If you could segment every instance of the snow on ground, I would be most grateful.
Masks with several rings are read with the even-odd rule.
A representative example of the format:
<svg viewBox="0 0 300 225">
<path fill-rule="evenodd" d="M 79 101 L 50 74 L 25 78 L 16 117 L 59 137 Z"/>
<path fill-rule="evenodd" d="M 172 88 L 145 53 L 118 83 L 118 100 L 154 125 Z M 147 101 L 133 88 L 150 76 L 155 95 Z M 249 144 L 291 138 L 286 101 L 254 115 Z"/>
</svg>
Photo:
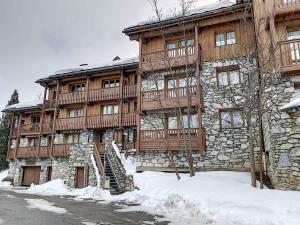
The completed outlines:
<svg viewBox="0 0 300 225">
<path fill-rule="evenodd" d="M 285 110 L 293 108 L 296 108 L 300 106 L 300 98 L 298 97 L 299 98 L 292 99 L 292 101 L 285 105 L 281 108 L 279 109 L 281 110 Z"/>
<path fill-rule="evenodd" d="M 110 199 L 111 195 L 110 195 L 109 191 L 102 190 L 95 187 L 91 187 L 91 186 L 85 188 L 79 189 L 74 189 L 70 188 L 65 184 L 63 180 L 59 179 L 55 180 L 48 182 L 41 185 L 31 185 L 31 187 L 26 190 L 14 190 L 19 193 L 29 194 L 33 194 L 45 196 L 72 196 L 77 198 L 78 199 L 91 199 L 89 198 L 97 199 L 101 200 Z"/>
<path fill-rule="evenodd" d="M 4 224 L 4 222 L 0 217 L 0 225 L 3 224 Z"/>
<path fill-rule="evenodd" d="M 66 209 L 54 206 L 54 203 L 51 203 L 43 199 L 25 199 L 29 205 L 27 207 L 31 209 L 38 209 L 44 211 L 48 211 L 53 212 L 58 214 L 62 214 L 67 213 L 67 211 Z"/>
<path fill-rule="evenodd" d="M 229 225 L 233 224 L 244 225 L 300 225 L 300 192 L 271 190 L 267 189 L 261 190 L 250 187 L 250 174 L 238 172 L 205 172 L 197 173 L 195 177 L 190 178 L 188 174 L 181 174 L 181 179 L 179 182 L 174 174 L 155 172 L 145 172 L 134 175 L 135 183 L 140 189 L 133 192 L 129 192 L 112 198 L 115 200 L 131 201 L 142 205 L 129 208 L 122 211 L 141 210 L 155 214 L 162 214 L 175 225 L 182 225 L 186 224 L 193 225 L 210 224 Z"/>
<path fill-rule="evenodd" d="M 8 175 L 8 170 L 3 170 L 5 171 L 1 171 L 0 174 L 0 188 L 3 187 L 8 187 L 12 184 L 10 182 L 4 181 L 3 181 Z"/>
</svg>

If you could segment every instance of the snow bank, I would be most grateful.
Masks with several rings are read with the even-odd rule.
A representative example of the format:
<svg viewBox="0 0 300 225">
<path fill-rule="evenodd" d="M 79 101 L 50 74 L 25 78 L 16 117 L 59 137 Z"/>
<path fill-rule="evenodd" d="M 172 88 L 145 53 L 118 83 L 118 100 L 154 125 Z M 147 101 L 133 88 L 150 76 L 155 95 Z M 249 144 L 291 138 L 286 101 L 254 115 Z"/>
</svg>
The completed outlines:
<svg viewBox="0 0 300 225">
<path fill-rule="evenodd" d="M 14 190 L 19 193 L 32 194 L 40 195 L 45 196 L 72 196 L 77 198 L 78 199 L 89 199 L 91 198 L 101 200 L 109 200 L 111 196 L 109 192 L 110 191 L 103 190 L 96 187 L 91 187 L 91 186 L 84 188 L 80 189 L 76 189 L 70 188 L 65 184 L 63 180 L 59 179 L 58 179 L 39 185 L 33 185 L 32 183 L 31 187 L 26 190 Z"/>
<path fill-rule="evenodd" d="M 100 176 L 98 167 L 97 167 L 95 159 L 93 153 L 91 156 L 91 159 L 94 171 L 96 176 L 97 184 L 97 188 L 100 188 L 101 182 L 101 176 Z"/>
<path fill-rule="evenodd" d="M 126 172 L 126 175 L 134 175 L 136 172 L 136 162 L 135 158 L 130 156 L 126 158 L 124 153 L 120 153 L 120 151 L 118 147 L 114 141 L 112 143 L 113 148 L 116 153 L 117 157 L 120 159 L 123 166 Z"/>
<path fill-rule="evenodd" d="M 45 200 L 41 199 L 25 199 L 29 205 L 27 207 L 31 209 L 38 209 L 40 210 L 53 212 L 58 214 L 62 214 L 67 213 L 67 211 L 66 209 L 54 206 L 54 203 L 51 203 Z"/>
<path fill-rule="evenodd" d="M 179 225 L 187 224 L 192 225 L 211 224 L 228 225 L 232 224 L 245 225 L 300 225 L 300 192 L 289 192 L 265 189 L 261 190 L 250 187 L 250 173 L 228 172 L 207 172 L 197 173 L 195 177 L 190 178 L 188 174 L 181 174 L 181 179 L 179 182 L 174 174 L 155 172 L 146 172 L 134 175 L 135 183 L 140 189 L 114 197 L 114 201 L 129 201 L 142 204 L 141 206 L 127 209 L 125 210 L 143 210 L 151 213 L 164 215 L 171 221 L 173 225 Z"/>
<path fill-rule="evenodd" d="M 290 102 L 282 107 L 282 108 L 279 109 L 281 110 L 285 110 L 298 107 L 300 106 L 300 98 L 295 98 L 297 99 L 294 99 Z"/>
<path fill-rule="evenodd" d="M 11 185 L 11 183 L 6 181 L 2 181 L 8 176 L 8 170 L 3 170 L 5 171 L 1 171 L 0 174 L 0 188 L 3 187 L 10 187 Z"/>
</svg>

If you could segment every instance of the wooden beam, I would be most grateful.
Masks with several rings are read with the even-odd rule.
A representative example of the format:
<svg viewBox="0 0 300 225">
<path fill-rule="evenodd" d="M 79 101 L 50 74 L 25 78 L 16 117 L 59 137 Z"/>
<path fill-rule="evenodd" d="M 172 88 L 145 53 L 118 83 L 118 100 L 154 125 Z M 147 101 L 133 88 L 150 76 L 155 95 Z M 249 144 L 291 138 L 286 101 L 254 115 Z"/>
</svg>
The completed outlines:
<svg viewBox="0 0 300 225">
<path fill-rule="evenodd" d="M 89 94 L 89 90 L 90 78 L 91 77 L 87 76 L 86 83 L 86 96 L 85 100 L 84 115 L 84 128 L 87 129 L 87 114 L 88 110 Z"/>
<path fill-rule="evenodd" d="M 57 81 L 56 96 L 55 106 L 54 115 L 53 126 L 51 138 L 50 156 L 52 159 L 53 155 L 54 142 L 54 138 L 56 127 L 56 119 L 57 115 L 58 103 L 59 93 L 60 95 L 59 91 L 60 83 L 61 82 Z"/>
<path fill-rule="evenodd" d="M 122 68 L 121 71 L 120 86 L 120 91 L 119 106 L 119 118 L 118 116 L 119 127 L 122 127 L 122 118 L 123 102 L 124 95 L 123 90 L 124 75 L 124 71 Z"/>
<path fill-rule="evenodd" d="M 141 107 L 141 88 L 142 66 L 142 46 L 143 42 L 142 40 L 142 36 L 140 36 L 139 39 L 139 70 L 137 82 L 137 109 L 136 120 L 137 128 L 137 137 L 136 148 L 138 155 L 140 152 L 140 138 L 141 132 L 140 134 L 141 126 L 141 112 L 142 114 Z"/>
<path fill-rule="evenodd" d="M 45 106 L 47 94 L 47 86 L 45 86 L 44 91 L 43 102 L 41 114 L 40 119 L 40 129 L 39 133 L 38 148 L 38 159 L 40 155 L 41 141 L 43 129 L 44 116 L 45 112 Z"/>
<path fill-rule="evenodd" d="M 14 157 L 16 160 L 18 149 L 19 151 L 20 139 L 20 133 L 22 117 L 22 113 L 20 113 L 19 116 L 18 127 L 17 132 L 17 136 L 16 149 Z"/>
<path fill-rule="evenodd" d="M 11 147 L 12 132 L 13 129 L 14 123 L 15 112 L 14 114 L 13 112 L 11 120 L 10 129 L 8 141 L 7 152 L 7 160 L 9 157 L 8 158 L 9 154 L 9 153 L 11 149 L 10 147 Z"/>
</svg>

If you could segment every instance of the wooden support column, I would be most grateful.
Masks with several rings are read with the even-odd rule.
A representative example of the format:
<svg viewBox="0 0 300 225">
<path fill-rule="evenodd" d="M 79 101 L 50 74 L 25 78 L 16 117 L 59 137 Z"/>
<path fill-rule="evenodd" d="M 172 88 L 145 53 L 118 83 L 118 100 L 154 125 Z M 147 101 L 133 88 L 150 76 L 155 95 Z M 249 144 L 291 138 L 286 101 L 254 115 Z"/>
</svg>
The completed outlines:
<svg viewBox="0 0 300 225">
<path fill-rule="evenodd" d="M 41 143 L 42 136 L 43 130 L 43 125 L 45 113 L 45 106 L 47 94 L 47 87 L 46 85 L 44 91 L 43 102 L 42 109 L 40 119 L 40 129 L 39 133 L 38 148 L 38 159 L 40 155 Z"/>
<path fill-rule="evenodd" d="M 199 133 L 198 142 L 201 148 L 200 150 L 202 155 L 206 154 L 205 153 L 205 149 L 201 146 L 203 146 L 202 139 L 203 132 L 202 125 L 202 108 L 203 104 L 202 99 L 202 91 L 200 77 L 200 65 L 201 55 L 199 43 L 199 33 L 198 24 L 196 24 L 195 27 L 195 46 L 196 64 L 196 69 L 195 74 L 197 79 L 197 83 L 198 109 L 198 123 Z"/>
<path fill-rule="evenodd" d="M 57 114 L 58 106 L 59 92 L 60 82 L 58 81 L 57 80 L 56 96 L 55 106 L 54 115 L 53 126 L 51 138 L 51 145 L 50 150 L 51 150 L 50 156 L 52 159 L 53 155 L 54 141 L 55 132 L 56 128 L 56 122 Z"/>
<path fill-rule="evenodd" d="M 140 133 L 141 127 L 141 116 L 142 112 L 141 105 L 141 100 L 142 78 L 141 80 L 142 72 L 142 44 L 143 44 L 142 40 L 142 36 L 140 36 L 139 39 L 139 70 L 137 82 L 137 113 L 136 117 L 137 123 L 136 121 L 137 127 L 137 137 L 136 148 L 138 155 L 140 152 L 140 139 L 141 131 Z"/>
<path fill-rule="evenodd" d="M 22 112 L 21 114 L 20 112 L 19 117 L 17 132 L 17 138 L 16 145 L 16 149 L 14 157 L 16 159 L 19 148 L 20 142 L 20 132 L 21 128 L 22 116 Z"/>
<path fill-rule="evenodd" d="M 122 126 L 122 117 L 123 103 L 123 99 L 124 95 L 123 90 L 124 72 L 123 67 L 121 70 L 120 85 L 120 91 L 119 106 L 119 113 L 118 118 L 119 128 L 123 127 Z"/>
<path fill-rule="evenodd" d="M 89 90 L 90 78 L 88 75 L 86 82 L 86 96 L 85 100 L 84 115 L 84 128 L 87 129 L 87 116 L 88 110 L 89 94 Z"/>
<path fill-rule="evenodd" d="M 7 158 L 8 160 L 9 153 L 11 149 L 10 147 L 11 147 L 12 132 L 14 124 L 14 121 L 15 113 L 13 113 L 12 116 L 11 120 L 10 129 L 8 141 L 7 152 Z"/>
</svg>

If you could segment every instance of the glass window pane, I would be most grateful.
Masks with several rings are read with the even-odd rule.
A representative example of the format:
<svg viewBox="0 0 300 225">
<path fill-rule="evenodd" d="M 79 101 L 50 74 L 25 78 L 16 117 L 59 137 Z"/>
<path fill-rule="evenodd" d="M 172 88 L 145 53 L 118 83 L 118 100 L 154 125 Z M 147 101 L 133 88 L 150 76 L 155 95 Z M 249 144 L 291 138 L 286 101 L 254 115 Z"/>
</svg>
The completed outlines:
<svg viewBox="0 0 300 225">
<path fill-rule="evenodd" d="M 188 115 L 183 115 L 181 121 L 182 128 L 189 128 L 188 119 L 189 118 Z"/>
<path fill-rule="evenodd" d="M 221 123 L 222 121 L 221 125 L 222 123 L 222 128 L 231 128 L 231 116 L 230 112 L 221 112 L 221 121 L 222 119 Z"/>
<path fill-rule="evenodd" d="M 243 126 L 243 124 L 242 113 L 240 112 L 233 112 L 233 124 L 235 128 L 238 128 Z"/>
<path fill-rule="evenodd" d="M 288 34 L 288 40 L 299 39 L 300 37 L 300 30 L 296 30 L 294 31 L 289 31 Z"/>
<path fill-rule="evenodd" d="M 115 105 L 117 106 L 114 106 L 114 114 L 118 114 L 119 110 L 119 106 Z"/>
<path fill-rule="evenodd" d="M 217 34 L 216 37 L 216 46 L 221 46 L 225 45 L 225 35 L 223 34 Z"/>
<path fill-rule="evenodd" d="M 168 80 L 168 89 L 172 89 L 176 88 L 176 82 L 177 84 L 176 80 Z"/>
<path fill-rule="evenodd" d="M 239 78 L 239 72 L 237 71 L 230 71 L 229 75 L 230 73 L 230 84 L 236 84 L 240 83 Z"/>
<path fill-rule="evenodd" d="M 191 128 L 198 128 L 198 124 L 199 126 L 198 121 L 198 115 L 191 115 Z"/>
<path fill-rule="evenodd" d="M 70 110 L 69 113 L 69 117 L 75 117 L 75 110 Z"/>
<path fill-rule="evenodd" d="M 176 43 L 167 43 L 167 47 L 166 45 L 167 49 L 175 49 L 176 47 Z"/>
<path fill-rule="evenodd" d="M 236 42 L 235 32 L 228 32 L 227 35 L 227 45 L 233 44 L 237 43 Z"/>
<path fill-rule="evenodd" d="M 171 129 L 177 129 L 177 118 L 175 117 L 168 117 L 168 128 Z"/>
<path fill-rule="evenodd" d="M 219 85 L 223 86 L 228 85 L 228 77 L 227 72 L 220 72 L 219 74 L 218 72 L 218 77 Z"/>
<path fill-rule="evenodd" d="M 188 86 L 187 81 L 186 79 L 182 78 L 183 79 L 179 79 L 179 87 L 184 87 Z"/>
</svg>

